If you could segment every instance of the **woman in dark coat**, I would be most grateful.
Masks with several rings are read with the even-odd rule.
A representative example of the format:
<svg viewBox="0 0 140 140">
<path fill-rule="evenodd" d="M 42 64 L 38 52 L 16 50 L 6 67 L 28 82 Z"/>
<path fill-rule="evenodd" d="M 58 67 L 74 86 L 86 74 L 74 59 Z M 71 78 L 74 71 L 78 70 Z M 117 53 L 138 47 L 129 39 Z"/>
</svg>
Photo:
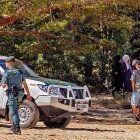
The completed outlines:
<svg viewBox="0 0 140 140">
<path fill-rule="evenodd" d="M 122 63 L 123 73 L 123 87 L 124 91 L 128 92 L 132 92 L 131 83 L 130 79 L 132 74 L 132 67 L 130 65 L 130 59 L 129 55 L 125 54 L 122 59 Z"/>
<path fill-rule="evenodd" d="M 119 55 L 115 56 L 114 61 L 114 63 L 112 65 L 112 83 L 113 89 L 112 94 L 114 97 L 114 92 L 117 91 L 117 92 L 121 89 L 123 89 L 123 71 L 121 63 L 121 58 Z"/>
</svg>

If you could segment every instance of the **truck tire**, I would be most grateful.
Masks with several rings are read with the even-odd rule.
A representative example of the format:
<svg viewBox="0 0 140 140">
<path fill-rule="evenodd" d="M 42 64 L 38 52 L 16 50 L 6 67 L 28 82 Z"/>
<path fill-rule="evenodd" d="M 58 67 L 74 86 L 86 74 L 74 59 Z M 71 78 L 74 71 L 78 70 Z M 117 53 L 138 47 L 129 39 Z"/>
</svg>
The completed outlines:
<svg viewBox="0 0 140 140">
<path fill-rule="evenodd" d="M 20 124 L 21 128 L 32 128 L 36 125 L 39 120 L 39 111 L 37 107 L 32 101 L 24 100 L 23 99 L 23 103 L 19 106 L 19 110 Z"/>
<path fill-rule="evenodd" d="M 65 128 L 70 122 L 71 117 L 67 117 L 69 118 L 64 118 L 60 120 L 55 122 L 45 121 L 43 122 L 46 127 L 49 128 Z"/>
</svg>

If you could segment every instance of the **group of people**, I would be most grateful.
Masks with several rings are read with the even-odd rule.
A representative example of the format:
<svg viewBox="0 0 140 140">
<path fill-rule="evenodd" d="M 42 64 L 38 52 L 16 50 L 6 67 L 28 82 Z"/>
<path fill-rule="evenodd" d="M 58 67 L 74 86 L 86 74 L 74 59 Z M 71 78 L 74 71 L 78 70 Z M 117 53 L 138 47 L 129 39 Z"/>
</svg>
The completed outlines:
<svg viewBox="0 0 140 140">
<path fill-rule="evenodd" d="M 132 68 L 130 61 L 130 59 L 129 55 L 125 54 L 122 58 L 118 54 L 116 57 L 115 55 L 114 62 L 112 65 L 112 84 L 113 88 L 114 88 L 112 92 L 112 93 L 114 97 L 114 92 L 117 91 L 117 92 L 122 89 L 126 92 L 130 92 L 132 91 L 130 77 L 131 79 L 132 71 L 133 71 Z"/>
<path fill-rule="evenodd" d="M 118 55 L 115 57 L 114 62 L 112 65 L 112 84 L 114 88 L 112 92 L 113 97 L 114 95 L 115 90 L 117 92 L 122 89 L 124 92 L 128 92 L 132 93 L 131 99 L 132 111 L 132 122 L 135 123 L 140 120 L 140 60 L 133 59 L 132 61 L 129 56 L 130 55 L 125 54 L 122 58 Z"/>
</svg>

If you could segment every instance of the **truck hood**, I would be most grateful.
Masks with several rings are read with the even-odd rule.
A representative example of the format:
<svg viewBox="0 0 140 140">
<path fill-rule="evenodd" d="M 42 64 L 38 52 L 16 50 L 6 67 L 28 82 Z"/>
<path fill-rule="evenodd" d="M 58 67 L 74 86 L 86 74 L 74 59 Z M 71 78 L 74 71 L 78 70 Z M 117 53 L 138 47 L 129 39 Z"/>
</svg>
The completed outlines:
<svg viewBox="0 0 140 140">
<path fill-rule="evenodd" d="M 41 77 L 26 77 L 27 79 L 32 80 L 33 80 L 45 83 L 47 85 L 56 85 L 69 86 L 78 86 L 76 84 L 72 83 L 59 80 L 50 79 Z"/>
</svg>

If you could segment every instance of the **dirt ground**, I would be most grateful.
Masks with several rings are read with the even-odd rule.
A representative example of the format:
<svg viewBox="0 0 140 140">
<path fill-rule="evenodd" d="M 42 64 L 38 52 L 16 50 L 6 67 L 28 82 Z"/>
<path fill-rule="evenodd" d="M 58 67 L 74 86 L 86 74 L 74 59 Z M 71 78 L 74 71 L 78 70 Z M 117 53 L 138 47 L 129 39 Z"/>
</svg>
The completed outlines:
<svg viewBox="0 0 140 140">
<path fill-rule="evenodd" d="M 127 110 L 119 109 L 120 110 L 112 109 L 108 109 L 98 105 L 96 101 L 93 101 L 93 104 L 91 109 L 90 107 L 89 113 L 84 114 L 80 114 L 75 117 L 73 117 L 71 123 L 64 129 L 47 129 L 42 122 L 38 123 L 35 128 L 31 129 L 22 129 L 22 135 L 20 136 L 16 136 L 11 133 L 10 128 L 11 127 L 10 123 L 5 121 L 2 119 L 0 119 L 0 140 L 52 140 L 140 140 L 140 127 L 139 123 L 135 125 L 131 124 L 130 120 L 131 118 L 131 110 Z"/>
<path fill-rule="evenodd" d="M 104 124 L 88 123 L 83 123 L 71 122 L 68 127 L 63 130 L 59 129 L 46 129 L 42 123 L 41 122 L 37 124 L 37 126 L 33 129 L 22 130 L 22 134 L 21 136 L 17 136 L 13 135 L 10 131 L 10 126 L 9 124 L 4 122 L 5 121 L 0 121 L 0 139 L 3 140 L 139 140 L 140 138 L 140 126 L 138 125 L 108 125 Z"/>
</svg>

